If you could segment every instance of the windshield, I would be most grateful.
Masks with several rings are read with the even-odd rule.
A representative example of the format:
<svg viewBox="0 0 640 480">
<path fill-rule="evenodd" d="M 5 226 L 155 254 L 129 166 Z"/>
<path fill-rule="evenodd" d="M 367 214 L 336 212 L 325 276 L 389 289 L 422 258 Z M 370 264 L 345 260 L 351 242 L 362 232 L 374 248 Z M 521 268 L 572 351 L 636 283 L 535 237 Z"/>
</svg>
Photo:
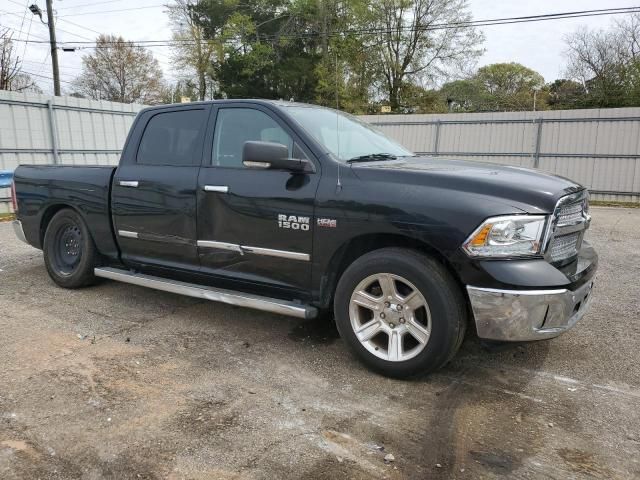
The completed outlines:
<svg viewBox="0 0 640 480">
<path fill-rule="evenodd" d="M 386 154 L 393 157 L 413 156 L 413 153 L 403 147 L 366 123 L 359 120 L 354 116 L 335 110 L 319 107 L 287 106 L 287 112 L 312 136 L 332 153 L 337 159 L 345 161 L 359 157 L 380 154 Z"/>
</svg>

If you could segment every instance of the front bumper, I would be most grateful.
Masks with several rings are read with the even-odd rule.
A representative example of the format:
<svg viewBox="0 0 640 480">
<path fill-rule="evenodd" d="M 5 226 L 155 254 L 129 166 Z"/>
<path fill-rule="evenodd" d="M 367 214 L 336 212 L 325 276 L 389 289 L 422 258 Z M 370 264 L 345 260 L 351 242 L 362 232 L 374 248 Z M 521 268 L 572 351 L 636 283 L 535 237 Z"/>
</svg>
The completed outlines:
<svg viewBox="0 0 640 480">
<path fill-rule="evenodd" d="M 592 297 L 593 280 L 591 280 L 574 290 L 564 289 L 542 290 L 505 290 L 489 288 L 467 287 L 479 337 L 483 339 L 502 341 L 529 341 L 553 338 L 568 330 L 580 320 L 589 309 Z"/>
<path fill-rule="evenodd" d="M 16 236 L 19 240 L 27 244 L 29 243 L 26 239 L 22 225 L 22 223 L 18 220 L 13 220 L 12 223 L 13 229 Z"/>
</svg>

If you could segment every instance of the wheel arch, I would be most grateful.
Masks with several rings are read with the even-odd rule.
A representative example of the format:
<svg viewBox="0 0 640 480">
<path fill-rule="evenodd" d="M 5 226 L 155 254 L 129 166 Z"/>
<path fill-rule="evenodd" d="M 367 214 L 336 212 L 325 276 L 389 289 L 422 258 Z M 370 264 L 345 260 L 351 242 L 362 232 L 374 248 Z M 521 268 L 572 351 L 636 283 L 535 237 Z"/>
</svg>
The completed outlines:
<svg viewBox="0 0 640 480">
<path fill-rule="evenodd" d="M 62 203 L 57 203 L 52 205 L 48 206 L 42 215 L 40 223 L 39 236 L 39 240 L 41 247 L 44 247 L 44 239 L 46 231 L 51 221 L 56 214 L 60 211 L 66 209 L 72 210 L 80 216 L 87 225 L 87 220 L 81 210 L 77 208 L 70 204 Z"/>
<path fill-rule="evenodd" d="M 439 261 L 449 272 L 463 291 L 463 285 L 455 269 L 443 254 L 424 241 L 401 234 L 387 233 L 375 233 L 371 234 L 364 234 L 353 238 L 342 244 L 334 253 L 325 268 L 327 274 L 323 277 L 320 289 L 320 308 L 331 308 L 337 284 L 345 270 L 358 258 L 367 253 L 384 248 L 394 247 L 403 248 L 419 251 Z"/>
</svg>

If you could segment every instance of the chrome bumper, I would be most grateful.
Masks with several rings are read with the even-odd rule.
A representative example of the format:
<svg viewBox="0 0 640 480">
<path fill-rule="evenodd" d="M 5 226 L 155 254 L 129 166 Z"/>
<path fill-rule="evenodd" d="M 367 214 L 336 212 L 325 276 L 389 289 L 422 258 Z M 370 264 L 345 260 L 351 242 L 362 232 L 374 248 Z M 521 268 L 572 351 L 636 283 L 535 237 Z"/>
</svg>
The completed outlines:
<svg viewBox="0 0 640 480">
<path fill-rule="evenodd" d="M 21 222 L 18 220 L 13 220 L 12 223 L 13 229 L 15 234 L 18 239 L 27 244 L 28 244 L 22 226 Z"/>
<path fill-rule="evenodd" d="M 532 290 L 522 291 L 467 287 L 476 324 L 478 336 L 483 339 L 503 341 L 531 341 L 552 338 L 561 334 L 571 328 L 585 315 L 591 303 L 593 282 L 590 281 L 575 291 L 565 289 L 545 290 Z"/>
</svg>

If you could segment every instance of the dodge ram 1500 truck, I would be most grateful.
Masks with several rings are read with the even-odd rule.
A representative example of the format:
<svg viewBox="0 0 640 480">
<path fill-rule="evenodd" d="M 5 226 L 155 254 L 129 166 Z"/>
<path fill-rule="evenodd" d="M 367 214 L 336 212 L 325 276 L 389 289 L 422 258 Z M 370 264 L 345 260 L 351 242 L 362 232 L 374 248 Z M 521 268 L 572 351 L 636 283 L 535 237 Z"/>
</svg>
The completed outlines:
<svg viewBox="0 0 640 480">
<path fill-rule="evenodd" d="M 386 375 L 401 377 L 437 369 L 453 357 L 462 342 L 468 322 L 475 326 L 480 339 L 509 342 L 547 339 L 565 332 L 583 317 L 589 306 L 598 256 L 583 238 L 590 222 L 587 190 L 569 179 L 527 169 L 415 155 L 362 121 L 335 110 L 297 103 L 253 100 L 226 100 L 148 108 L 140 112 L 131 128 L 118 167 L 64 166 L 21 166 L 16 170 L 13 191 L 17 215 L 14 227 L 18 238 L 43 251 L 46 268 L 53 281 L 63 288 L 85 287 L 101 277 L 170 292 L 304 318 L 332 309 L 341 337 L 365 364 Z"/>
</svg>

